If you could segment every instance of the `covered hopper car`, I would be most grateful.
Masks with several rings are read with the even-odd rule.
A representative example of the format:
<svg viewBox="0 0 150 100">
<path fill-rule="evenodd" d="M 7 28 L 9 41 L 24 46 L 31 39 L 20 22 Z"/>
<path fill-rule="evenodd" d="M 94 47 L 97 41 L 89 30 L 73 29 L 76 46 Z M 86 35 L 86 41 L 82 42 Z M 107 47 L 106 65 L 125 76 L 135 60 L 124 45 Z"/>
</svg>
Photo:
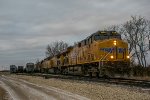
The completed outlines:
<svg viewBox="0 0 150 100">
<path fill-rule="evenodd" d="M 34 72 L 34 63 L 27 63 L 26 65 L 26 69 L 25 67 L 27 73 L 30 73 Z"/>
</svg>

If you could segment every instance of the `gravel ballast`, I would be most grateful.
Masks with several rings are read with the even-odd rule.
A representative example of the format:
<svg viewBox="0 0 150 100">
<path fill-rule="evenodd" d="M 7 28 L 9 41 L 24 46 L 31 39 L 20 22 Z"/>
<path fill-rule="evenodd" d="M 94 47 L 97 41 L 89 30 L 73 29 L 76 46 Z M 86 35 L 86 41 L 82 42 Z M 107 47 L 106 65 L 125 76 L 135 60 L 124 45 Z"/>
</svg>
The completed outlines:
<svg viewBox="0 0 150 100">
<path fill-rule="evenodd" d="M 34 76 L 16 75 L 11 75 L 11 77 L 17 77 L 17 78 L 25 80 L 35 84 L 50 87 L 54 87 L 67 91 L 83 96 L 84 96 L 92 100 L 150 100 L 150 95 L 149 93 L 141 92 L 135 89 L 129 88 L 122 86 L 109 84 L 103 83 L 97 83 L 74 80 L 62 79 L 53 78 L 45 79 L 41 77 Z"/>
<path fill-rule="evenodd" d="M 2 84 L 0 81 L 0 100 L 11 100 L 11 98 L 9 98 L 8 92 L 3 88 L 2 87 L 4 86 L 1 86 Z"/>
</svg>

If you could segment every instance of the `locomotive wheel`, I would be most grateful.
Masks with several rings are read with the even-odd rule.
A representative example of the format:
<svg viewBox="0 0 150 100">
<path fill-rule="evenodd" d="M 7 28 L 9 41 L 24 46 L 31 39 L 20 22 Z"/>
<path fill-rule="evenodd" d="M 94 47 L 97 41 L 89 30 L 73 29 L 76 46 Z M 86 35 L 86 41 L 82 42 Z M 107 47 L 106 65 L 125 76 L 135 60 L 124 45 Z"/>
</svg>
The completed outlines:
<svg viewBox="0 0 150 100">
<path fill-rule="evenodd" d="M 127 72 L 127 76 L 129 77 L 134 74 L 130 73 L 132 72 L 130 67 L 129 69 L 128 67 Z"/>
<path fill-rule="evenodd" d="M 113 71 L 110 71 L 110 77 L 112 77 L 112 79 L 115 75 Z"/>
<path fill-rule="evenodd" d="M 97 72 L 96 75 L 97 79 L 98 78 L 101 76 L 99 74 L 101 73 Z"/>
<path fill-rule="evenodd" d="M 105 67 L 101 68 L 100 72 L 100 76 L 104 77 L 105 78 L 115 77 L 114 76 L 114 72 L 113 68 L 106 66 L 108 67 Z"/>
<path fill-rule="evenodd" d="M 100 76 L 106 78 L 108 76 L 107 73 L 106 69 L 102 69 L 100 72 Z"/>
</svg>

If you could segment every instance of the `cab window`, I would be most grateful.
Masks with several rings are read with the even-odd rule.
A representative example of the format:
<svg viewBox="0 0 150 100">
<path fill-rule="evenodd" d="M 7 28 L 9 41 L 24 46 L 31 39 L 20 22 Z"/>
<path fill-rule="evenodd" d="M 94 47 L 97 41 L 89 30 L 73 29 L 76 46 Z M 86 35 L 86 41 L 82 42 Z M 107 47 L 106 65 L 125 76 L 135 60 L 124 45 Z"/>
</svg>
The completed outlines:
<svg viewBox="0 0 150 100">
<path fill-rule="evenodd" d="M 94 40 L 100 40 L 101 39 L 100 35 L 95 35 Z"/>
</svg>

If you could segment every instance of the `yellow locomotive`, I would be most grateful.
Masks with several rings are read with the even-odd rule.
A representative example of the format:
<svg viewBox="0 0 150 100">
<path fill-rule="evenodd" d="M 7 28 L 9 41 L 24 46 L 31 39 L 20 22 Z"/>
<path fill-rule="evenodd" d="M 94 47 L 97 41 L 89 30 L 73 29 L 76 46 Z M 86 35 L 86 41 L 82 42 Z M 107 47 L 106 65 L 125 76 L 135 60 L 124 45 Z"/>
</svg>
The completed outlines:
<svg viewBox="0 0 150 100">
<path fill-rule="evenodd" d="M 66 74 L 81 75 L 88 75 L 90 76 L 95 75 L 99 76 L 100 75 L 108 75 L 112 76 L 117 72 L 124 73 L 128 73 L 129 65 L 130 60 L 128 52 L 128 44 L 121 39 L 121 35 L 114 31 L 99 31 L 95 33 L 94 33 L 85 39 L 79 42 L 72 47 L 70 47 L 65 51 L 58 55 L 49 59 L 43 60 L 44 61 L 40 64 L 43 65 L 40 67 L 47 69 L 51 72 L 58 73 Z"/>
</svg>

